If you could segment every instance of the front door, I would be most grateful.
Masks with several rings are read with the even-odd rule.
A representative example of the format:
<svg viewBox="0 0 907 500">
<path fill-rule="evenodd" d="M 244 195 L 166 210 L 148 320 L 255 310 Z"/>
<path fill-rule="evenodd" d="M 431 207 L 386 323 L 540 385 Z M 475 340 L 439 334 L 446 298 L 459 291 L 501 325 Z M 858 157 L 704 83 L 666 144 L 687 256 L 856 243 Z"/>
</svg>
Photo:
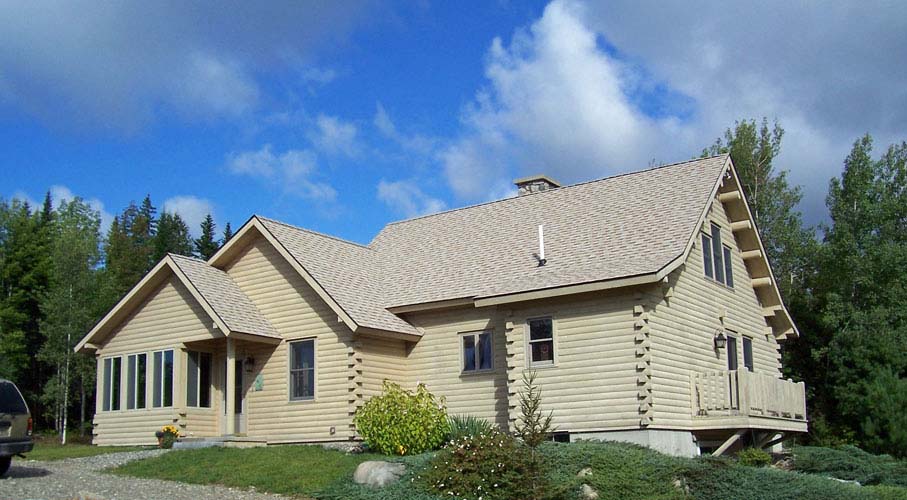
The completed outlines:
<svg viewBox="0 0 907 500">
<path fill-rule="evenodd" d="M 223 395 L 222 408 L 223 408 L 222 433 L 226 435 L 227 419 L 234 418 L 234 428 L 236 433 L 245 433 L 246 429 L 244 388 L 243 369 L 243 362 L 240 360 L 235 360 L 235 385 L 234 389 L 235 399 L 235 410 L 234 415 L 227 415 L 226 391 L 230 389 L 225 387 L 227 378 L 226 373 L 226 361 L 224 362 L 221 377 L 225 390 L 222 391 Z"/>
</svg>

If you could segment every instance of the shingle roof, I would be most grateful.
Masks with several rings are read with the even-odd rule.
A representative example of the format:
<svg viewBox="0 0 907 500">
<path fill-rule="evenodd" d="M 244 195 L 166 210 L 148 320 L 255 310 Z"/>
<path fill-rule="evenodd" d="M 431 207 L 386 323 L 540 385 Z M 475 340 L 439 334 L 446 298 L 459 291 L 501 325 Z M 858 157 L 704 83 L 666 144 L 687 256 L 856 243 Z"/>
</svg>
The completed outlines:
<svg viewBox="0 0 907 500">
<path fill-rule="evenodd" d="M 728 159 L 725 154 L 641 171 L 392 223 L 385 227 L 367 247 L 264 218 L 257 218 L 358 325 L 413 334 L 413 327 L 386 308 L 460 298 L 480 298 L 655 273 L 682 255 Z M 538 225 L 544 225 L 547 265 L 538 267 Z"/>
<path fill-rule="evenodd" d="M 175 254 L 169 254 L 170 258 L 229 329 L 233 331 L 250 334 L 280 338 L 279 334 L 226 272 L 211 266 L 200 260 Z"/>
</svg>

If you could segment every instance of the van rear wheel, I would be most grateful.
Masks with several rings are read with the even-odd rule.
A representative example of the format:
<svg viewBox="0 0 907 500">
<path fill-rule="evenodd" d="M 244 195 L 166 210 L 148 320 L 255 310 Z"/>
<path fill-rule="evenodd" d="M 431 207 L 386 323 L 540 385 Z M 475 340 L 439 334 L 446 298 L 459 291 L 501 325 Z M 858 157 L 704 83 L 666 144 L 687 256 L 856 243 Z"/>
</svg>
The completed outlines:
<svg viewBox="0 0 907 500">
<path fill-rule="evenodd" d="M 6 473 L 10 466 L 12 458 L 11 456 L 0 457 L 0 476 L 2 476 Z"/>
</svg>

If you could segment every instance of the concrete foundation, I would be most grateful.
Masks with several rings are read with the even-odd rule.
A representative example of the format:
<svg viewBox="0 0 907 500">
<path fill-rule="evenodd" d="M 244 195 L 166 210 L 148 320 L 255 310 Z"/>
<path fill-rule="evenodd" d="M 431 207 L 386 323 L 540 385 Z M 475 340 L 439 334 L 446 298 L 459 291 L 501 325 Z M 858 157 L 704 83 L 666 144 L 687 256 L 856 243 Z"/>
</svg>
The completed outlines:
<svg viewBox="0 0 907 500">
<path fill-rule="evenodd" d="M 640 429 L 638 430 L 631 430 L 579 433 L 570 433 L 570 441 L 589 440 L 623 442 L 641 445 L 669 455 L 690 457 L 699 456 L 699 448 L 691 431 L 662 430 L 658 429 Z"/>
</svg>

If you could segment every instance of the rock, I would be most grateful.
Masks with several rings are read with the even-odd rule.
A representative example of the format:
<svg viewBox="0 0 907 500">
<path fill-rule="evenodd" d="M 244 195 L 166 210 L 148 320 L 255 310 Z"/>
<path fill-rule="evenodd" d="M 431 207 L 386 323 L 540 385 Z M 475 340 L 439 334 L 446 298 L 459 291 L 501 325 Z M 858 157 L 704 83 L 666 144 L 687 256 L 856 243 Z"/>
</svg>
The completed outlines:
<svg viewBox="0 0 907 500">
<path fill-rule="evenodd" d="M 577 477 L 587 477 L 592 475 L 593 473 L 592 469 L 589 467 L 587 467 L 582 469 L 577 473 Z"/>
<path fill-rule="evenodd" d="M 583 484 L 581 488 L 582 499 L 583 498 L 587 500 L 597 500 L 599 497 L 599 493 L 593 488 L 587 484 Z"/>
<path fill-rule="evenodd" d="M 356 483 L 374 487 L 382 487 L 399 479 L 405 472 L 405 465 L 400 463 L 395 463 L 383 461 L 368 461 L 360 463 L 354 473 L 353 478 Z"/>
</svg>

